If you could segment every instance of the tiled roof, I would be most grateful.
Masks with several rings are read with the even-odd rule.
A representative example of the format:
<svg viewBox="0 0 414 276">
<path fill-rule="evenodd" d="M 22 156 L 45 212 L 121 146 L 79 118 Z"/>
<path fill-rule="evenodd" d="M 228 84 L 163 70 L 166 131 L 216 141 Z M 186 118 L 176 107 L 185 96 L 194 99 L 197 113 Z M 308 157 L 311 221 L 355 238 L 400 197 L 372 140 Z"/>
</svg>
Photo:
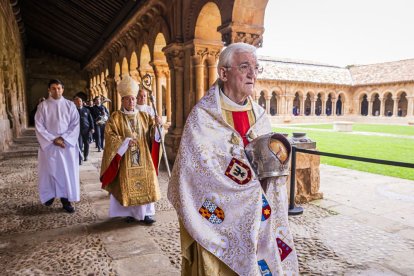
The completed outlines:
<svg viewBox="0 0 414 276">
<path fill-rule="evenodd" d="M 361 85 L 370 84 L 389 83 L 405 81 L 414 81 L 414 59 L 366 65 L 359 65 L 351 66 L 347 68 L 314 62 L 266 57 L 261 56 L 259 59 L 264 68 L 264 72 L 259 77 L 259 79 L 302 82 L 330 84 L 345 85 Z"/>
<path fill-rule="evenodd" d="M 351 66 L 349 69 L 353 79 L 354 85 L 374 84 L 381 83 L 399 82 L 408 81 L 414 81 L 414 59 L 410 59 L 406 60 L 397 61 L 382 63 L 366 65 Z"/>
<path fill-rule="evenodd" d="M 259 77 L 259 79 L 264 79 L 288 81 L 319 83 L 331 84 L 352 85 L 352 80 L 348 69 L 330 65 L 313 62 L 299 61 L 284 59 L 277 59 L 265 57 L 259 57 L 260 62 L 264 68 L 264 72 Z"/>
</svg>

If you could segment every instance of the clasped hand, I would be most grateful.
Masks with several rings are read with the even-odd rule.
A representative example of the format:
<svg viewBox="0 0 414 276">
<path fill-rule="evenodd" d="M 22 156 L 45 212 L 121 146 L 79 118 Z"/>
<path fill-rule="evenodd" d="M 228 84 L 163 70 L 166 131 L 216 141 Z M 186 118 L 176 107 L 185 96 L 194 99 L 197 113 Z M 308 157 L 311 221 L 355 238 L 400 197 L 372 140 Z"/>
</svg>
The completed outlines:
<svg viewBox="0 0 414 276">
<path fill-rule="evenodd" d="M 53 140 L 53 144 L 62 148 L 66 148 L 65 147 L 64 139 L 62 137 L 58 137 Z"/>
</svg>

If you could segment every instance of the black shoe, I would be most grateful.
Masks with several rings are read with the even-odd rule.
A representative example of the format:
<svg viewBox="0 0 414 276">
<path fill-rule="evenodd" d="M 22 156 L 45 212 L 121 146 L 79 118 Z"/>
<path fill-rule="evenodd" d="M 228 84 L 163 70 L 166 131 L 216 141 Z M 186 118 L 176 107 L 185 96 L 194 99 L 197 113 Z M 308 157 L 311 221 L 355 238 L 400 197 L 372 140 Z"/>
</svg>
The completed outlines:
<svg viewBox="0 0 414 276">
<path fill-rule="evenodd" d="M 84 161 L 87 161 L 89 159 L 86 157 L 85 156 Z"/>
<path fill-rule="evenodd" d="M 81 159 L 79 161 L 79 165 L 82 165 L 83 163 Z"/>
<path fill-rule="evenodd" d="M 153 219 L 152 216 L 145 216 L 143 221 L 141 222 L 145 222 L 144 223 L 149 225 L 154 223 L 155 222 L 157 221 Z"/>
<path fill-rule="evenodd" d="M 98 152 L 101 152 L 101 149 L 98 149 Z"/>
<path fill-rule="evenodd" d="M 63 209 L 69 213 L 73 213 L 75 210 L 71 204 L 68 200 L 67 198 L 61 198 L 61 201 Z"/>
<path fill-rule="evenodd" d="M 66 212 L 70 213 L 74 213 L 75 211 L 74 207 L 69 203 L 70 204 L 64 205 L 63 204 L 63 208 Z"/>
<path fill-rule="evenodd" d="M 131 223 L 136 221 L 134 217 L 128 216 L 127 218 L 126 216 L 125 222 L 127 223 Z"/>
<path fill-rule="evenodd" d="M 47 206 L 51 206 L 53 204 L 54 200 L 54 198 L 51 198 L 51 199 L 45 202 L 44 205 Z"/>
</svg>

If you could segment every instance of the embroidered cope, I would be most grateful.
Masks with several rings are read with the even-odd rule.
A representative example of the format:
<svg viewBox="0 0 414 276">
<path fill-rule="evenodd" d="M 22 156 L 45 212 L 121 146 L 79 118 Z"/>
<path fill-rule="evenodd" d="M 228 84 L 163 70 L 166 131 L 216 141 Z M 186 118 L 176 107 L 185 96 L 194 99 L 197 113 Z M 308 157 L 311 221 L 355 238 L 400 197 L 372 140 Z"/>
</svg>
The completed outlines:
<svg viewBox="0 0 414 276">
<path fill-rule="evenodd" d="M 287 207 L 286 177 L 277 177 L 265 180 L 270 184 L 265 194 L 257 177 L 251 167 L 244 151 L 244 146 L 255 137 L 271 132 L 271 125 L 262 108 L 257 104 L 249 99 L 250 108 L 234 110 L 227 108 L 218 86 L 214 86 L 197 104 L 188 116 L 169 184 L 168 198 L 177 211 L 180 220 L 189 236 L 239 275 L 266 275 L 267 270 L 274 275 L 298 275 L 298 265 L 292 237 L 288 226 Z"/>
</svg>

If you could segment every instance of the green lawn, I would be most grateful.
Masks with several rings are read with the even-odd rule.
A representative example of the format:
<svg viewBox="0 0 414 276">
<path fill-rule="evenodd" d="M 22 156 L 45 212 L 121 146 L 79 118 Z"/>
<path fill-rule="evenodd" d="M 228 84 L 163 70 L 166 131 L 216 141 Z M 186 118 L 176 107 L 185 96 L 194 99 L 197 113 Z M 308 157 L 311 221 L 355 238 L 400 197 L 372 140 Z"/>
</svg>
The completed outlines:
<svg viewBox="0 0 414 276">
<path fill-rule="evenodd" d="M 353 131 L 370 132 L 384 133 L 391 134 L 401 135 L 414 136 L 414 126 L 389 125 L 363 124 L 353 124 Z M 319 129 L 326 129 L 333 130 L 333 124 L 316 124 L 314 125 L 295 125 L 291 127 L 295 127 L 304 128 Z"/>
<path fill-rule="evenodd" d="M 287 128 L 272 128 L 276 132 L 289 133 L 290 137 L 292 132 L 306 132 L 308 137 L 317 142 L 317 146 L 318 150 L 325 152 L 378 159 L 410 163 L 414 163 L 414 139 L 404 138 L 396 138 L 380 136 L 372 136 L 362 135 L 340 132 L 327 132 L 325 131 L 296 129 L 292 127 Z M 414 180 L 414 169 L 355 161 L 321 156 L 321 163 L 336 166 L 385 175 Z M 407 128 L 404 126 L 387 126 L 389 131 L 394 127 L 401 136 L 404 130 L 398 128 Z M 372 128 L 378 132 L 385 128 Z M 365 129 L 369 129 L 367 125 L 360 125 Z M 310 124 L 305 126 L 310 129 Z"/>
</svg>

